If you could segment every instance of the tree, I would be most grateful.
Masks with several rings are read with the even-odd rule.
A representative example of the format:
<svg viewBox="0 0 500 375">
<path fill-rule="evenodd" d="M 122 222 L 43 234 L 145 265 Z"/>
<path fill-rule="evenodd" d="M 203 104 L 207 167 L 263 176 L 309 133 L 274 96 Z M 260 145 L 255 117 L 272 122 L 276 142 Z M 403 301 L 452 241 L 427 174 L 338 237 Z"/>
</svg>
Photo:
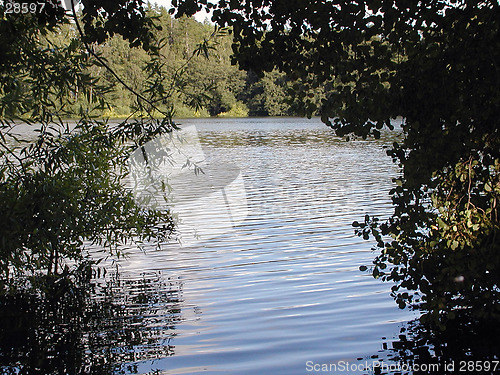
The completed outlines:
<svg viewBox="0 0 500 375">
<path fill-rule="evenodd" d="M 288 94 L 289 84 L 286 75 L 277 71 L 267 72 L 261 77 L 257 76 L 252 70 L 246 73 L 246 84 L 245 89 L 240 92 L 239 96 L 249 109 L 249 115 L 254 116 L 272 116 L 293 115 L 294 113 L 290 103 L 291 99 Z"/>
<path fill-rule="evenodd" d="M 412 305 L 425 311 L 424 317 L 443 324 L 458 313 L 481 319 L 500 319 L 500 244 L 499 240 L 500 166 L 499 116 L 500 110 L 500 3 L 496 0 L 408 1 L 404 0 L 318 1 L 245 0 L 237 2 L 222 0 L 215 4 L 206 1 L 185 0 L 173 3 L 179 14 L 190 14 L 204 7 L 213 11 L 213 22 L 233 28 L 233 59 L 242 68 L 267 73 L 276 68 L 304 84 L 296 96 L 302 99 L 303 110 L 309 116 L 319 109 L 323 121 L 341 136 L 379 137 L 382 128 L 394 129 L 391 120 L 398 116 L 403 116 L 404 141 L 394 144 L 387 152 L 401 168 L 403 174 L 394 180 L 397 185 L 391 190 L 394 212 L 385 222 L 367 215 L 362 223 L 354 222 L 358 234 L 366 238 L 373 234 L 379 251 L 371 269 L 373 276 L 395 283 L 392 292 L 400 307 Z M 314 90 L 322 85 L 328 88 L 319 108 L 314 102 Z"/>
</svg>

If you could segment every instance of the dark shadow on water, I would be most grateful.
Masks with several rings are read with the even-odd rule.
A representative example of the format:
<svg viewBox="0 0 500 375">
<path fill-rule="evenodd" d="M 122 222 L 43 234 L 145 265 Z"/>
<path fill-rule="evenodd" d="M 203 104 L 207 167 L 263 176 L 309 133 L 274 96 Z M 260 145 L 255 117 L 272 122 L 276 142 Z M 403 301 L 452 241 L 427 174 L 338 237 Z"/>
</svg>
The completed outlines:
<svg viewBox="0 0 500 375">
<path fill-rule="evenodd" d="M 183 303 L 182 281 L 177 278 L 168 278 L 159 273 L 144 275 L 138 278 L 126 279 L 116 276 L 94 279 L 91 286 L 81 287 L 62 278 L 46 284 L 45 292 L 29 290 L 6 296 L 0 296 L 0 374 L 52 375 L 69 374 L 73 375 L 88 374 L 135 374 L 140 372 L 138 366 L 145 361 L 153 361 L 175 355 L 176 326 L 183 322 L 181 307 Z M 456 318 L 444 332 L 416 321 L 405 324 L 397 338 L 384 338 L 379 352 L 368 358 L 361 358 L 345 373 L 370 374 L 500 374 L 500 327 L 492 323 L 473 324 L 467 320 Z"/>
<path fill-rule="evenodd" d="M 359 361 L 368 364 L 364 373 L 371 374 L 500 374 L 500 327 L 493 323 L 472 323 L 466 318 L 458 318 L 447 323 L 447 329 L 443 331 L 417 321 L 409 322 L 402 327 L 398 338 L 391 340 L 384 338 L 383 348 L 378 354 L 371 357 L 369 361 L 360 358 Z"/>
<path fill-rule="evenodd" d="M 9 296 L 0 296 L 0 374 L 137 374 L 137 362 L 167 357 L 174 354 L 175 348 L 172 341 L 175 336 L 175 327 L 181 320 L 182 284 L 178 279 L 165 278 L 159 273 L 132 280 L 123 280 L 118 277 L 107 277 L 93 283 L 91 289 L 78 287 L 64 279 L 53 283 L 44 293 L 29 291 L 20 292 Z"/>
</svg>

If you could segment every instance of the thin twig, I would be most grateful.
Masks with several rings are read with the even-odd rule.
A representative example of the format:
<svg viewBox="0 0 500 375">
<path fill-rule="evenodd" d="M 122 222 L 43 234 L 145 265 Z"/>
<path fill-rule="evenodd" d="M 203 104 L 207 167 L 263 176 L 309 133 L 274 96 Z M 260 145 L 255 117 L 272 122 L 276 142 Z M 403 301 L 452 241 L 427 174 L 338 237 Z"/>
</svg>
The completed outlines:
<svg viewBox="0 0 500 375">
<path fill-rule="evenodd" d="M 468 210 L 471 203 L 471 194 L 472 176 L 472 156 L 470 156 L 469 163 L 469 171 L 468 178 L 469 176 L 468 192 L 468 197 L 467 210 Z"/>
</svg>

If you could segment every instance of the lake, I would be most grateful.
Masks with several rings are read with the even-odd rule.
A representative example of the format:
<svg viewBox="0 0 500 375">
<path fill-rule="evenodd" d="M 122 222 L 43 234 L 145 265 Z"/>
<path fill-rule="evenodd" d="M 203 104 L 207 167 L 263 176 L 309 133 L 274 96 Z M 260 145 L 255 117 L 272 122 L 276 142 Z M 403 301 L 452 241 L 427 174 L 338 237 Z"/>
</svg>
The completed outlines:
<svg viewBox="0 0 500 375">
<path fill-rule="evenodd" d="M 361 265 L 369 265 L 374 257 L 372 241 L 365 241 L 356 236 L 351 223 L 367 214 L 386 218 L 391 212 L 389 190 L 398 171 L 382 147 L 392 143 L 397 134 L 385 133 L 380 140 L 342 140 L 317 119 L 279 118 L 250 118 L 246 119 L 191 119 L 178 121 L 195 138 L 193 157 L 203 171 L 196 174 L 181 167 L 172 178 L 174 209 L 179 215 L 181 243 L 164 244 L 160 250 L 151 245 L 123 247 L 126 258 L 106 259 L 101 265 L 107 274 L 95 273 L 92 297 L 83 303 L 76 298 L 63 301 L 13 300 L 9 306 L 14 313 L 2 319 L 1 368 L 6 373 L 166 374 L 218 374 L 399 373 L 398 369 L 376 370 L 373 363 L 398 363 L 391 350 L 406 350 L 404 333 L 418 314 L 399 309 L 389 294 L 391 286 L 359 271 Z M 96 257 L 102 256 L 98 249 L 90 249 Z M 424 347 L 433 349 L 427 341 Z"/>
<path fill-rule="evenodd" d="M 357 358 L 370 358 L 382 348 L 382 338 L 397 335 L 401 324 L 416 316 L 410 312 L 399 310 L 389 294 L 389 286 L 359 271 L 359 265 L 369 265 L 373 257 L 371 243 L 355 236 L 351 222 L 363 219 L 365 214 L 387 216 L 391 211 L 389 190 L 397 171 L 382 147 L 391 141 L 345 141 L 336 137 L 318 120 L 288 118 L 252 119 L 212 119 L 180 120 L 181 126 L 194 125 L 205 157 L 215 161 L 208 166 L 223 178 L 226 165 L 238 168 L 243 179 L 247 211 L 244 219 L 228 230 L 216 230 L 223 215 L 207 215 L 195 225 L 203 232 L 203 226 L 211 229 L 195 241 L 188 239 L 184 246 L 168 245 L 161 251 L 128 249 L 128 260 L 119 261 L 120 278 L 130 283 L 125 300 L 132 301 L 133 295 L 175 293 L 174 301 L 155 304 L 154 311 L 144 315 L 143 330 L 160 328 L 166 315 L 176 323 L 159 329 L 156 339 L 131 348 L 137 356 L 137 374 L 160 370 L 172 374 L 208 372 L 239 374 L 302 374 L 307 372 L 306 363 L 355 362 Z M 167 343 L 171 350 L 166 357 L 150 358 L 148 351 Z M 191 203 L 191 209 L 198 211 L 197 218 L 211 208 L 210 204 L 200 208 Z M 192 177 L 190 186 L 195 187 L 197 177 Z M 162 288 L 153 280 L 162 280 Z M 174 307 L 175 314 L 166 313 Z M 135 308 L 130 307 L 130 318 Z"/>
</svg>

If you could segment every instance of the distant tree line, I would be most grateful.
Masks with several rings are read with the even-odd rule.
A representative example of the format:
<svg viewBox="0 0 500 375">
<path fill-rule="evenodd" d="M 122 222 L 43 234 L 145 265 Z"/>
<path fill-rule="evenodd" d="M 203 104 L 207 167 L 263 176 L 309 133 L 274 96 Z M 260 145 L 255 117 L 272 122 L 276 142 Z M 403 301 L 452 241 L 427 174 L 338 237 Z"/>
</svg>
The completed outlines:
<svg viewBox="0 0 500 375">
<path fill-rule="evenodd" d="M 162 41 L 159 55 L 163 56 L 162 73 L 176 85 L 177 94 L 170 97 L 160 105 L 166 108 L 175 108 L 174 117 L 185 117 L 232 116 L 236 117 L 253 116 L 290 116 L 303 114 L 293 105 L 294 97 L 291 83 L 284 73 L 273 71 L 259 76 L 252 71 L 243 71 L 231 63 L 232 47 L 232 38 L 230 29 L 219 30 L 216 40 L 204 50 L 200 50 L 192 57 L 192 52 L 200 42 L 209 38 L 214 31 L 214 25 L 207 23 L 200 23 L 191 17 L 173 18 L 164 7 L 150 6 L 148 10 L 150 16 L 156 18 L 155 23 L 158 27 L 153 29 L 154 39 Z M 95 45 L 95 51 L 118 76 L 136 90 L 143 90 L 148 79 L 147 72 L 144 67 L 149 61 L 149 54 L 141 48 L 131 48 L 121 35 L 115 35 L 104 43 Z M 129 115 L 135 107 L 136 96 L 119 82 L 105 67 L 93 66 L 89 74 L 98 79 L 100 84 L 109 88 L 105 96 L 108 107 L 102 114 L 107 117 L 124 117 Z M 93 100 L 91 92 L 84 95 L 76 90 L 70 94 L 74 97 L 74 114 L 78 114 L 80 108 L 88 106 Z M 77 37 L 78 33 L 73 25 L 65 25 L 54 37 L 56 43 L 59 38 L 61 43 L 69 37 Z"/>
</svg>

